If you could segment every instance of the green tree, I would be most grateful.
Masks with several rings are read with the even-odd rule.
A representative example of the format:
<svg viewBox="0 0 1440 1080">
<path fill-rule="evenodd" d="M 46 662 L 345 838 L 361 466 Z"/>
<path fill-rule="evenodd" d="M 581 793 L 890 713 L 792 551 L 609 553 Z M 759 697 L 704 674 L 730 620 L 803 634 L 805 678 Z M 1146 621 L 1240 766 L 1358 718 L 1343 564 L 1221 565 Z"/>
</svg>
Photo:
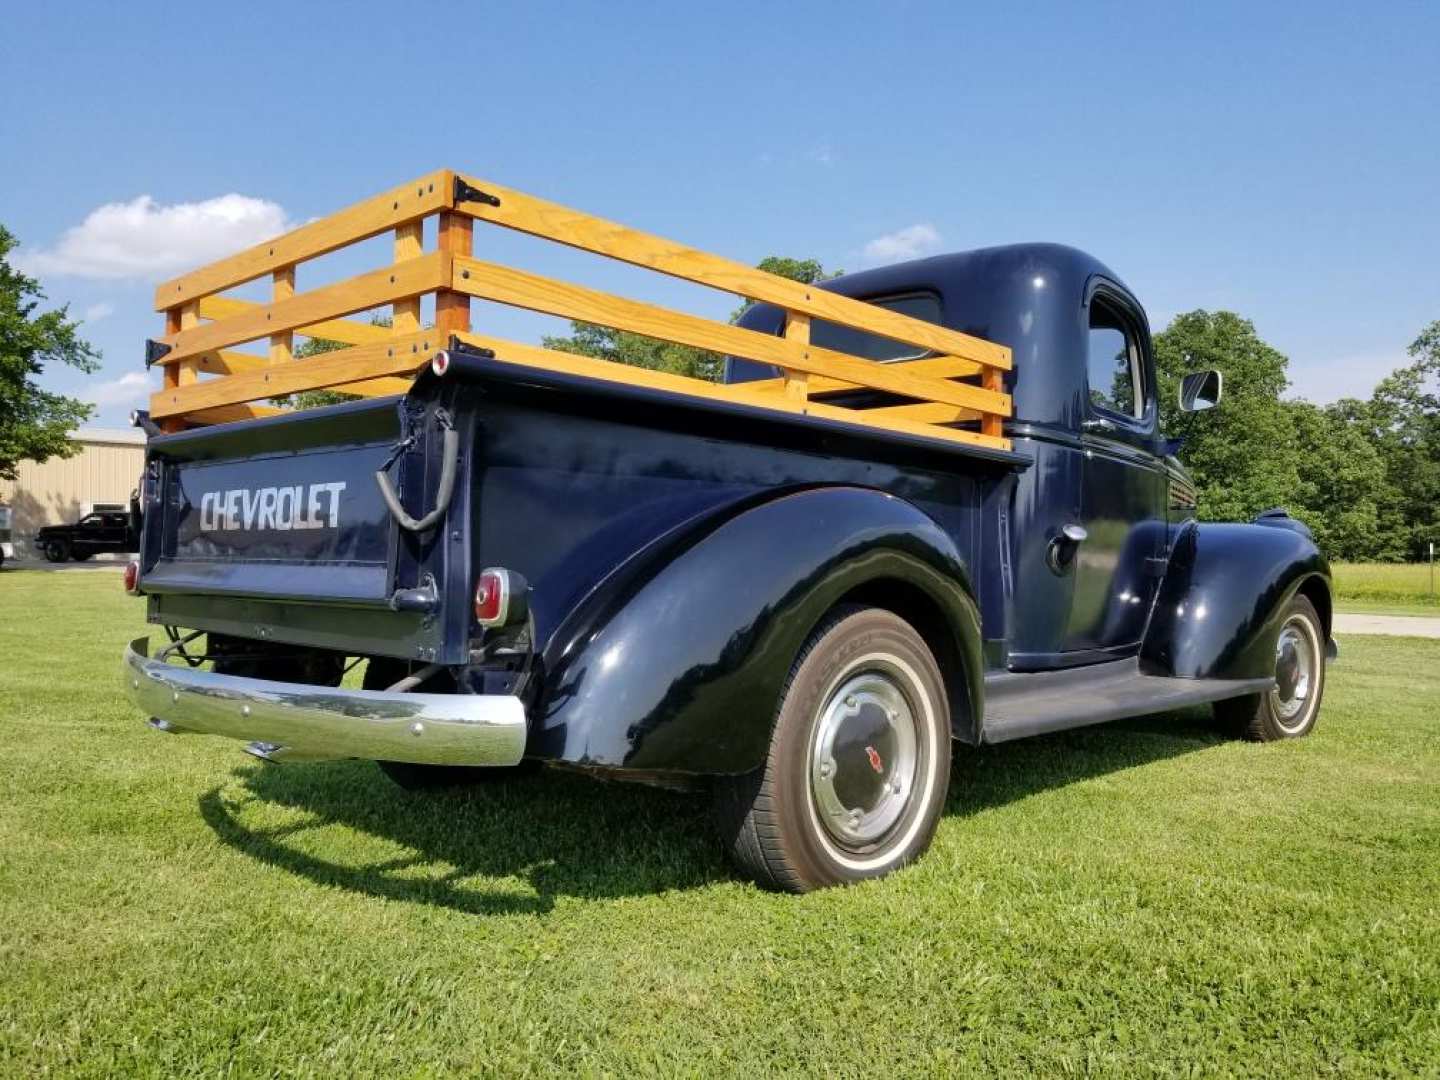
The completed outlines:
<svg viewBox="0 0 1440 1080">
<path fill-rule="evenodd" d="M 280 406 L 303 410 L 321 407 L 356 400 L 359 396 L 335 389 L 325 388 L 305 391 L 272 399 L 272 403 Z M 347 348 L 346 344 L 328 339 L 318 338 L 308 338 L 293 350 L 294 359 L 299 360 Z M 391 316 L 373 316 L 370 321 L 371 325 L 387 327 L 392 325 Z"/>
<path fill-rule="evenodd" d="M 1408 349 L 1412 363 L 1393 372 L 1379 383 L 1369 403 L 1349 405 L 1349 410 L 1383 458 L 1388 484 L 1395 500 L 1394 543 L 1403 558 L 1421 558 L 1429 541 L 1440 542 L 1440 320 L 1426 327 Z"/>
<path fill-rule="evenodd" d="M 716 353 L 574 320 L 570 336 L 546 336 L 541 340 L 545 347 L 657 371 L 717 381 L 723 376 L 724 357 Z M 806 284 L 812 284 L 839 276 L 842 271 L 827 272 L 819 261 L 811 259 L 802 260 L 779 256 L 767 256 L 756 265 L 758 269 Z M 752 304 L 747 299 L 729 318 L 735 322 Z"/>
<path fill-rule="evenodd" d="M 629 332 L 572 320 L 570 336 L 544 336 L 541 343 L 547 348 L 558 350 L 662 372 L 718 381 L 723 370 L 723 356 L 712 352 L 672 343 Z"/>
<path fill-rule="evenodd" d="M 814 284 L 837 278 L 843 274 L 844 270 L 827 271 L 817 259 L 796 259 L 788 257 L 771 255 L 764 258 L 757 264 L 757 269 L 804 284 Z M 732 315 L 731 322 L 735 320 L 753 305 L 753 301 L 747 299 Z"/>
<path fill-rule="evenodd" d="M 1251 322 L 1232 312 L 1199 310 L 1179 315 L 1154 339 L 1163 431 L 1183 441 L 1179 455 L 1190 470 L 1197 484 L 1198 515 L 1205 520 L 1246 520 L 1272 505 L 1296 507 L 1300 492 L 1299 445 L 1294 417 L 1280 397 L 1287 385 L 1288 358 L 1258 337 Z M 1223 374 L 1225 397 L 1222 407 L 1198 413 L 1181 413 L 1177 398 L 1180 379 L 1187 371 L 1215 368 Z"/>
<path fill-rule="evenodd" d="M 1342 408 L 1317 406 L 1301 401 L 1283 403 L 1295 432 L 1299 484 L 1291 507 L 1296 516 L 1309 523 L 1321 548 L 1333 559 L 1358 560 L 1383 560 L 1400 554 L 1387 536 L 1389 492 L 1384 461 L 1361 425 L 1353 422 Z"/>
<path fill-rule="evenodd" d="M 42 390 L 37 383 L 47 364 L 65 364 L 87 373 L 97 371 L 99 354 L 77 334 L 78 324 L 68 319 L 68 308 L 36 313 L 44 295 L 37 282 L 12 268 L 7 259 L 17 242 L 9 231 L 0 225 L 0 477 L 13 480 L 18 462 L 72 456 L 78 447 L 69 440 L 69 433 L 94 412 L 91 404 Z"/>
</svg>

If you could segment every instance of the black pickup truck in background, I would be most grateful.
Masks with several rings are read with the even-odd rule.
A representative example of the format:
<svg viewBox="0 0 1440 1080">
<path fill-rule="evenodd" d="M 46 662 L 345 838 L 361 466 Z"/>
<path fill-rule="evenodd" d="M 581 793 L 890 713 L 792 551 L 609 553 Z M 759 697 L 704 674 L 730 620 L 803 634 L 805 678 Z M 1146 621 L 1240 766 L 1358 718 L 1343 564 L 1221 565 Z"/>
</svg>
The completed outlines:
<svg viewBox="0 0 1440 1080">
<path fill-rule="evenodd" d="M 60 563 L 70 560 L 82 561 L 102 553 L 133 553 L 139 551 L 139 537 L 129 514 L 115 511 L 98 511 L 87 514 L 74 523 L 41 527 L 34 536 L 35 544 L 49 562 Z"/>
<path fill-rule="evenodd" d="M 0 505 L 0 567 L 8 559 L 14 559 L 14 552 L 12 532 L 12 510 L 8 506 Z"/>
<path fill-rule="evenodd" d="M 1197 523 L 1192 485 L 1158 424 L 1157 377 L 1145 311 L 1119 278 L 1097 260 L 1071 248 L 1035 243 L 948 255 L 842 277 L 823 289 L 1010 348 L 1004 437 L 938 438 L 915 429 L 915 417 L 948 418 L 956 433 L 987 430 L 945 403 L 912 405 L 896 393 L 730 356 L 723 387 L 686 394 L 606 364 L 480 347 L 455 334 L 403 393 L 299 413 L 151 435 L 144 478 L 142 556 L 126 580 L 173 642 L 153 657 L 142 638 L 125 655 L 126 689 L 157 730 L 234 736 L 267 762 L 370 758 L 406 788 L 502 776 L 525 760 L 711 793 L 723 842 L 739 866 L 763 884 L 798 891 L 885 874 L 923 852 L 944 810 L 952 756 L 970 746 L 1206 703 L 1235 731 L 1260 741 L 1305 736 L 1315 724 L 1332 647 L 1330 570 L 1304 526 L 1278 510 L 1245 524 Z M 798 338 L 794 312 L 759 302 L 740 319 L 761 354 L 780 337 L 866 359 L 887 370 L 923 370 L 928 352 L 816 318 Z M 1180 389 L 1186 410 L 1218 404 L 1219 375 L 1198 371 Z M 364 688 L 340 687 L 344 666 L 365 658 Z M 457 285 L 494 273 L 456 262 Z M 806 404 L 787 411 L 762 404 L 793 392 Z"/>
</svg>

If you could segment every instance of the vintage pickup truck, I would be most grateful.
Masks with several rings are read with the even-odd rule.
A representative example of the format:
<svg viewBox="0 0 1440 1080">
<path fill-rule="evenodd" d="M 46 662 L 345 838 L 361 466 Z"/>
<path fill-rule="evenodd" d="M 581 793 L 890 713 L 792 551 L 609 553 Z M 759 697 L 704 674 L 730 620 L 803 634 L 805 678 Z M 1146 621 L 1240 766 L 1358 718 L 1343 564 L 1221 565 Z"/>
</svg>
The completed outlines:
<svg viewBox="0 0 1440 1080">
<path fill-rule="evenodd" d="M 442 171 L 158 287 L 168 328 L 147 350 L 166 382 L 137 420 L 150 434 L 142 484 L 143 546 L 125 581 L 170 640 L 153 654 L 143 637 L 124 656 L 125 688 L 156 730 L 229 735 L 266 762 L 370 759 L 407 789 L 504 776 L 531 761 L 711 793 L 723 842 L 740 868 L 766 886 L 800 891 L 884 874 L 921 854 L 945 809 L 952 754 L 971 746 L 1204 703 L 1239 733 L 1260 741 L 1303 736 L 1314 728 L 1332 648 L 1330 570 L 1305 527 L 1277 509 L 1247 524 L 1196 523 L 1193 487 L 1157 423 L 1157 378 L 1144 309 L 1116 275 L 1087 254 L 1050 244 L 967 251 L 803 285 L 457 173 Z M 734 325 L 680 313 L 472 258 L 475 219 L 727 291 L 755 302 Z M 472 333 L 471 297 L 665 339 L 724 356 L 723 385 Z M 394 232 L 393 264 L 299 293 L 294 267 L 351 242 Z M 349 403 L 288 413 L 262 402 L 327 385 L 360 395 Z M 1218 403 L 1220 376 L 1198 371 L 1179 390 L 1186 410 Z M 296 334 L 349 347 L 295 360 Z M 221 295 L 257 278 L 271 285 L 270 300 Z M 344 316 L 391 305 L 389 328 Z M 436 249 L 425 253 L 425 220 L 434 216 Z"/>
</svg>

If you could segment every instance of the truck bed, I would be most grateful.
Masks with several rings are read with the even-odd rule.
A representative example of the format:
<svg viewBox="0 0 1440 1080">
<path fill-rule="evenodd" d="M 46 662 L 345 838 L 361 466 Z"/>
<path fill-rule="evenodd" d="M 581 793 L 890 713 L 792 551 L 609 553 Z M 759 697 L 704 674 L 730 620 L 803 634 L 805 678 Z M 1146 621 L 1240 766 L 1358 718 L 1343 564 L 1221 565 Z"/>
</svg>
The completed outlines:
<svg viewBox="0 0 1440 1080">
<path fill-rule="evenodd" d="M 285 416 L 200 428 L 152 439 L 147 483 L 146 560 L 142 572 L 151 621 L 347 652 L 461 663 L 470 648 L 469 595 L 478 566 L 513 567 L 533 585 L 536 642 L 547 642 L 572 610 L 629 558 L 761 497 L 830 484 L 884 489 L 924 509 L 951 534 L 984 589 L 988 563 L 978 519 L 986 490 L 1026 460 L 1010 451 L 898 432 L 570 373 L 498 362 L 482 353 L 449 352 L 443 378 L 427 370 L 407 396 L 373 399 Z M 404 508 L 417 517 L 430 510 L 439 475 L 437 410 L 462 433 L 457 481 L 444 528 L 419 537 L 398 528 L 381 499 L 374 474 L 410 434 L 417 441 L 391 465 Z M 437 600 L 430 611 L 403 605 L 431 581 Z"/>
</svg>

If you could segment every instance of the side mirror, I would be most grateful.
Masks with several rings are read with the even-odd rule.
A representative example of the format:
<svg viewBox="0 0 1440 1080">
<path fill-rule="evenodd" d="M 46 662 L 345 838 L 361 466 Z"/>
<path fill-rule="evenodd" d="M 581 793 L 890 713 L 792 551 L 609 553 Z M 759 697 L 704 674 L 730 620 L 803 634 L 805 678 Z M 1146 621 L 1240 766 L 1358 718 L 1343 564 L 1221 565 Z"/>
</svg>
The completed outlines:
<svg viewBox="0 0 1440 1080">
<path fill-rule="evenodd" d="M 1222 373 L 1214 369 L 1186 374 L 1183 378 L 1179 390 L 1179 409 L 1184 412 L 1199 412 L 1215 407 L 1221 400 L 1223 388 Z"/>
</svg>

